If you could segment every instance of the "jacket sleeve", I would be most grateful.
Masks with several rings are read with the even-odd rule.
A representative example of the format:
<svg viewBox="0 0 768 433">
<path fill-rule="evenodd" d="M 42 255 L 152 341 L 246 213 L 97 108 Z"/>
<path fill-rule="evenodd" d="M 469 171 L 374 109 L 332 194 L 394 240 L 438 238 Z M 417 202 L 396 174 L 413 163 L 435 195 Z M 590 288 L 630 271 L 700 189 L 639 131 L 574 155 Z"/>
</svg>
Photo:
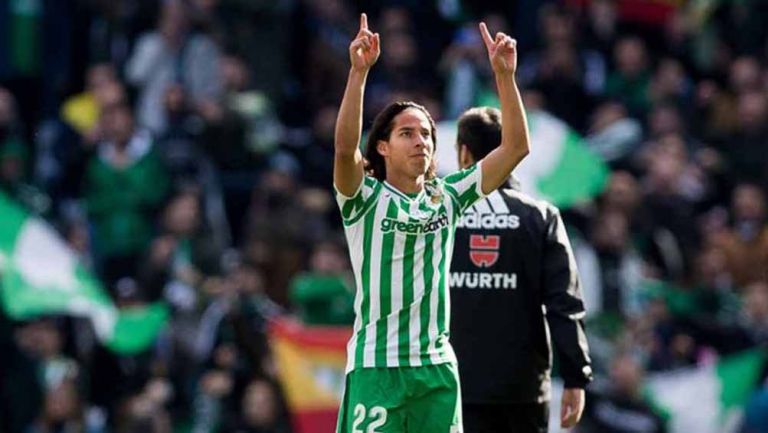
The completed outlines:
<svg viewBox="0 0 768 433">
<path fill-rule="evenodd" d="M 560 214 L 555 207 L 548 207 L 546 214 L 546 229 L 543 252 L 542 275 L 543 302 L 546 308 L 546 315 L 564 383 L 566 388 L 582 388 L 592 380 L 591 362 L 583 323 L 585 312 L 575 260 Z"/>
</svg>

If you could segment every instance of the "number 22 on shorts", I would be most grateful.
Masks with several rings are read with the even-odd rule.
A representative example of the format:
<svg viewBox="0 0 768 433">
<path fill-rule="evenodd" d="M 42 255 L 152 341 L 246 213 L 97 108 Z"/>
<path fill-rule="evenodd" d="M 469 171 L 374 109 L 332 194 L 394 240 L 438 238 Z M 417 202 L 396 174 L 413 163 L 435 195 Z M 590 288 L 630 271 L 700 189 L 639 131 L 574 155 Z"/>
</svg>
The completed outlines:
<svg viewBox="0 0 768 433">
<path fill-rule="evenodd" d="M 371 419 L 365 432 L 359 428 L 361 423 L 366 419 L 366 410 L 365 406 L 361 404 L 357 404 L 354 408 L 354 419 L 352 427 L 352 433 L 382 433 L 376 429 L 382 426 L 386 423 L 387 415 L 386 409 L 380 406 L 373 406 L 367 413 L 367 418 Z"/>
</svg>

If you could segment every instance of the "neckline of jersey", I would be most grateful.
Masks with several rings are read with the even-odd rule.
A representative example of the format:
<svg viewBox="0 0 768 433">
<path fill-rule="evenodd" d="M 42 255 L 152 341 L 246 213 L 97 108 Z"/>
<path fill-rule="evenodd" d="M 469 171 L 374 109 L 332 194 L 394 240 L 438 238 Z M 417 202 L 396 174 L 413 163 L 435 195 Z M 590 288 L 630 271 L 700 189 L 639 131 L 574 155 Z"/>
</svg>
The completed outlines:
<svg viewBox="0 0 768 433">
<path fill-rule="evenodd" d="M 384 186 L 392 192 L 404 199 L 410 201 L 418 201 L 425 193 L 425 188 L 423 188 L 416 196 L 412 197 L 405 193 L 399 190 L 385 180 L 383 183 Z"/>
</svg>

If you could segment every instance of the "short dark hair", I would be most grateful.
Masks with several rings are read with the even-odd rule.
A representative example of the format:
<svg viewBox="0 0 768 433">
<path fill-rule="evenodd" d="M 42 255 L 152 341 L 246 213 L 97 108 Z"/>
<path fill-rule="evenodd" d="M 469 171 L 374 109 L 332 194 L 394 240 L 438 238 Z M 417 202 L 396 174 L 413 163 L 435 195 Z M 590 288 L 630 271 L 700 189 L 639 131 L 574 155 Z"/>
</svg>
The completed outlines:
<svg viewBox="0 0 768 433">
<path fill-rule="evenodd" d="M 365 153 L 365 170 L 367 174 L 381 181 L 386 180 L 386 167 L 384 157 L 377 151 L 377 142 L 380 140 L 389 141 L 390 135 L 394 126 L 394 118 L 407 109 L 412 108 L 419 110 L 424 113 L 428 120 L 430 125 L 431 134 L 433 141 L 433 152 L 430 166 L 427 171 L 426 178 L 431 179 L 436 176 L 436 159 L 435 155 L 436 147 L 436 128 L 435 123 L 431 116 L 425 107 L 414 102 L 410 101 L 399 101 L 390 104 L 383 109 L 375 118 L 367 139 Z"/>
<path fill-rule="evenodd" d="M 474 161 L 479 161 L 501 144 L 501 113 L 498 109 L 490 107 L 476 107 L 468 110 L 463 113 L 458 120 L 457 145 L 466 145 Z"/>
</svg>

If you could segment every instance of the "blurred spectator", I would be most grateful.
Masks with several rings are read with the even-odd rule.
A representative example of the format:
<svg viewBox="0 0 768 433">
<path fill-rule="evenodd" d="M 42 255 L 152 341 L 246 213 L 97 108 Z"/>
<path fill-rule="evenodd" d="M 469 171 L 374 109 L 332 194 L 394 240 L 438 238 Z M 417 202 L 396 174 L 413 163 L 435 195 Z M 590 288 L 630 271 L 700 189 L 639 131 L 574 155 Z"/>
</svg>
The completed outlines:
<svg viewBox="0 0 768 433">
<path fill-rule="evenodd" d="M 302 180 L 308 185 L 313 185 L 320 188 L 330 188 L 333 181 L 333 168 L 329 162 L 333 161 L 336 119 L 338 114 L 338 107 L 334 105 L 328 105 L 319 109 L 313 121 L 310 140 L 302 150 Z"/>
<path fill-rule="evenodd" d="M 637 293 L 642 275 L 642 261 L 631 243 L 628 218 L 617 210 L 606 210 L 595 215 L 592 223 L 589 244 L 573 249 L 581 272 L 591 276 L 585 284 L 585 298 L 592 314 L 603 312 L 621 315 L 633 315 L 638 313 Z"/>
<path fill-rule="evenodd" d="M 306 19 L 306 25 L 308 29 L 307 41 L 308 47 L 302 47 L 301 52 L 306 49 L 308 54 L 306 58 L 300 59 L 307 98 L 308 107 L 312 112 L 321 106 L 332 103 L 336 104 L 339 97 L 343 94 L 344 84 L 348 71 L 348 52 L 346 42 L 350 35 L 354 33 L 356 21 L 354 15 L 347 4 L 341 0 L 312 0 L 307 2 L 309 13 Z"/>
<path fill-rule="evenodd" d="M 281 138 L 282 126 L 276 117 L 273 105 L 264 92 L 254 88 L 247 66 L 242 58 L 235 56 L 226 56 L 221 59 L 220 66 L 224 89 L 223 113 L 216 123 L 209 119 L 210 127 L 202 138 L 204 148 L 218 168 L 225 170 L 248 170 L 257 165 L 260 159 L 270 155 L 276 148 Z"/>
<path fill-rule="evenodd" d="M 730 66 L 729 77 L 729 85 L 732 90 L 737 96 L 745 93 L 762 90 L 763 84 L 763 70 L 757 58 L 750 56 L 742 56 L 734 60 Z"/>
<path fill-rule="evenodd" d="M 619 27 L 617 5 L 616 1 L 608 0 L 594 0 L 589 2 L 588 9 L 583 24 L 584 41 L 586 46 L 595 49 L 602 54 L 603 58 L 609 58 L 612 54 L 612 48 L 618 36 Z"/>
<path fill-rule="evenodd" d="M 679 60 L 667 57 L 659 61 L 652 78 L 649 87 L 649 101 L 656 103 L 667 103 L 682 107 L 690 104 L 693 96 L 693 88 L 690 80 L 683 65 Z"/>
<path fill-rule="evenodd" d="M 768 342 L 768 283 L 764 281 L 756 281 L 746 286 L 743 294 L 745 327 L 750 330 L 753 338 L 756 343 L 764 345 Z"/>
<path fill-rule="evenodd" d="M 663 415 L 643 393 L 642 389 L 643 369 L 635 359 L 625 354 L 619 354 L 612 360 L 609 380 L 601 383 L 595 382 L 593 386 L 588 387 L 587 392 L 585 412 L 582 421 L 577 428 L 578 433 L 627 433 L 641 431 L 649 433 L 662 433 L 667 431 L 666 421 Z"/>
<path fill-rule="evenodd" d="M 117 76 L 113 65 L 106 63 L 98 63 L 89 67 L 86 77 L 86 87 L 84 91 L 71 97 L 64 102 L 62 106 L 61 113 L 62 120 L 82 136 L 87 136 L 94 134 L 94 130 L 97 126 L 99 120 L 101 107 L 99 102 L 105 98 L 101 93 L 109 91 L 109 86 L 117 81 Z"/>
<path fill-rule="evenodd" d="M 642 118 L 648 108 L 650 99 L 649 93 L 651 76 L 648 55 L 645 43 L 642 39 L 634 36 L 626 36 L 618 40 L 614 48 L 613 57 L 615 69 L 607 78 L 605 90 L 607 95 L 620 100 L 624 103 L 633 117 Z"/>
<path fill-rule="evenodd" d="M 628 160 L 637 149 L 642 139 L 642 126 L 638 121 L 629 117 L 626 109 L 622 103 L 617 101 L 608 101 L 598 106 L 594 111 L 588 131 L 587 142 L 588 146 L 610 164 L 614 166 L 626 166 Z"/>
<path fill-rule="evenodd" d="M 82 402 L 75 383 L 72 379 L 66 379 L 61 382 L 52 386 L 50 390 L 46 393 L 42 412 L 34 424 L 27 429 L 27 433 L 80 433 L 93 432 L 93 429 L 88 429 L 85 423 L 85 416 Z"/>
<path fill-rule="evenodd" d="M 205 283 L 206 276 L 217 275 L 220 271 L 220 260 L 222 253 L 222 246 L 216 244 L 204 224 L 201 200 L 198 191 L 191 189 L 181 191 L 171 198 L 162 215 L 161 232 L 152 242 L 148 259 L 141 272 L 146 289 L 151 293 L 146 294 L 150 300 L 159 299 L 165 289 L 170 298 L 182 303 L 181 307 L 187 303 L 186 299 L 195 299 L 198 291 Z"/>
<path fill-rule="evenodd" d="M 121 410 L 119 414 L 115 431 L 119 433 L 137 433 L 141 432 L 162 433 L 169 433 L 173 431 L 170 415 L 164 406 L 171 397 L 171 390 L 169 384 L 162 379 L 155 378 L 150 381 L 138 392 L 124 399 L 121 403 Z"/>
<path fill-rule="evenodd" d="M 724 252 L 727 268 L 736 287 L 742 288 L 754 281 L 768 281 L 768 275 L 766 271 L 768 264 L 768 225 L 765 194 L 758 186 L 751 184 L 741 184 L 734 190 L 731 208 L 732 226 L 715 237 L 716 245 Z"/>
<path fill-rule="evenodd" d="M 450 45 L 446 49 L 438 66 L 440 71 L 446 76 L 446 89 L 444 98 L 445 112 L 446 118 L 455 119 L 468 108 L 475 105 L 481 105 L 480 100 L 485 93 L 489 93 L 488 85 L 492 76 L 488 67 L 487 56 L 483 42 L 475 27 L 474 23 L 468 23 L 457 30 Z M 485 18 L 486 24 L 495 29 L 503 31 L 507 26 L 502 17 L 494 14 Z"/>
<path fill-rule="evenodd" d="M 153 214 L 165 197 L 167 185 L 166 173 L 153 149 L 153 143 L 147 132 L 136 128 L 130 108 L 122 102 L 104 109 L 102 116 L 105 141 L 99 144 L 98 153 L 90 159 L 85 177 L 86 204 L 89 216 L 94 228 L 94 246 L 100 270 L 107 281 L 116 281 L 120 276 L 135 275 L 138 258 L 151 239 Z"/>
<path fill-rule="evenodd" d="M 650 236 L 658 251 L 657 271 L 661 272 L 664 278 L 678 282 L 683 278 L 690 266 L 693 252 L 698 244 L 698 233 L 694 224 L 695 206 L 703 197 L 706 191 L 706 186 L 700 172 L 690 163 L 688 154 L 681 136 L 674 134 L 668 134 L 648 146 L 646 150 L 646 166 L 648 171 L 643 179 L 645 192 L 644 200 L 650 219 L 651 231 Z"/>
<path fill-rule="evenodd" d="M 222 431 L 226 433 L 288 433 L 292 431 L 279 401 L 275 384 L 267 380 L 255 379 L 248 384 L 243 395 L 239 415 L 229 425 L 224 427 Z"/>
<path fill-rule="evenodd" d="M 315 246 L 310 257 L 310 268 L 308 272 L 297 275 L 290 284 L 290 299 L 299 316 L 304 323 L 310 325 L 351 325 L 354 320 L 354 290 L 352 281 L 348 271 L 348 263 L 346 250 L 339 243 L 328 240 L 320 243 Z"/>
<path fill-rule="evenodd" d="M 12 95 L 5 88 L 0 88 L 0 190 L 21 203 L 29 210 L 37 214 L 45 214 L 51 210 L 51 202 L 49 197 L 42 191 L 31 183 L 30 168 L 31 149 L 20 134 L 15 101 Z"/>
<path fill-rule="evenodd" d="M 546 109 L 569 123 L 571 127 L 581 132 L 585 132 L 588 115 L 594 103 L 593 97 L 603 90 L 606 72 L 605 59 L 597 52 L 579 47 L 577 30 L 575 17 L 563 7 L 551 3 L 542 7 L 539 14 L 539 19 L 542 35 L 544 39 L 543 46 L 538 52 L 523 58 L 519 72 L 521 85 L 536 87 L 544 95 Z"/>
<path fill-rule="evenodd" d="M 140 94 L 137 110 L 138 123 L 154 133 L 162 133 L 168 125 L 163 103 L 167 88 L 174 83 L 181 84 L 189 94 L 193 105 L 203 111 L 207 110 L 210 104 L 218 104 L 221 94 L 221 86 L 218 67 L 219 49 L 206 35 L 192 32 L 190 26 L 188 5 L 182 0 L 169 0 L 161 3 L 161 14 L 157 29 L 140 37 L 126 67 L 126 76 L 131 84 L 138 87 Z"/>
<path fill-rule="evenodd" d="M 730 137 L 722 150 L 729 174 L 734 180 L 760 183 L 763 188 L 768 188 L 768 152 L 765 151 L 768 146 L 768 101 L 763 91 L 750 91 L 739 95 L 737 109 L 739 122 L 737 132 Z"/>
</svg>

